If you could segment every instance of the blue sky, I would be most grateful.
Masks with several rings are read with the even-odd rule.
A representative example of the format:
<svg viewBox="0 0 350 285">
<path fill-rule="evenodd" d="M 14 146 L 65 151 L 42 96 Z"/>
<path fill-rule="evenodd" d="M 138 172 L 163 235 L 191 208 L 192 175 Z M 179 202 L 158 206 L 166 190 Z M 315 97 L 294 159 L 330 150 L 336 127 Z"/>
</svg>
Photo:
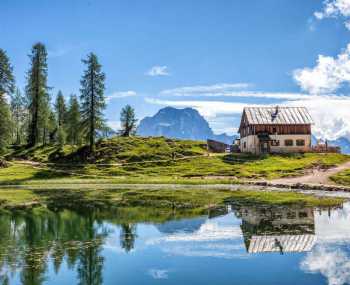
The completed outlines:
<svg viewBox="0 0 350 285">
<path fill-rule="evenodd" d="M 350 15 L 350 0 L 319 1 L 315 0 L 178 0 L 174 1 L 154 0 L 139 1 L 85 0 L 37 1 L 1 0 L 0 47 L 6 50 L 14 66 L 18 86 L 23 89 L 25 82 L 25 73 L 28 68 L 28 53 L 35 42 L 40 41 L 46 44 L 49 54 L 49 82 L 54 96 L 60 88 L 67 97 L 72 93 L 79 94 L 79 82 L 83 69 L 82 60 L 91 50 L 98 55 L 106 75 L 106 96 L 109 97 L 106 117 L 113 127 L 118 127 L 119 114 L 121 107 L 128 103 L 135 107 L 138 118 L 154 114 L 158 109 L 167 105 L 178 107 L 194 107 L 207 118 L 215 132 L 235 132 L 242 107 L 248 104 L 268 104 L 305 105 L 310 109 L 315 121 L 315 133 L 319 136 L 331 138 L 350 135 L 350 103 L 348 95 L 350 76 L 350 48 L 346 48 L 350 40 L 350 34 L 348 22 Z"/>
</svg>

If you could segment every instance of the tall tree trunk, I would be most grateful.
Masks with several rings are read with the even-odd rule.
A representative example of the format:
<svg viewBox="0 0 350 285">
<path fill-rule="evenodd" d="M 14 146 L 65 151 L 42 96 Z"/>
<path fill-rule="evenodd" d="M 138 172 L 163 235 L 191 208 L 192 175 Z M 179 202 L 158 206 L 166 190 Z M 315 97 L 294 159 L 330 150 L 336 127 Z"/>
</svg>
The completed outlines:
<svg viewBox="0 0 350 285">
<path fill-rule="evenodd" d="M 95 113 L 94 106 L 95 108 L 94 95 L 94 81 L 93 70 L 91 69 L 91 109 L 90 128 L 90 152 L 93 153 L 95 152 L 95 141 L 94 137 L 95 133 Z"/>
</svg>

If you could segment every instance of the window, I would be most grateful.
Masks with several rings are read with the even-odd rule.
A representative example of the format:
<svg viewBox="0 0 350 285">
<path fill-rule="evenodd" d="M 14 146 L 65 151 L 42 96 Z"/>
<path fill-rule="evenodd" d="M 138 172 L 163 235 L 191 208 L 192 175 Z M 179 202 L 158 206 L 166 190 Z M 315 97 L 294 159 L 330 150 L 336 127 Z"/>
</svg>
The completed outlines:
<svg viewBox="0 0 350 285">
<path fill-rule="evenodd" d="M 293 146 L 293 140 L 289 139 L 285 140 L 285 146 Z"/>
<path fill-rule="evenodd" d="M 280 145 L 280 141 L 278 140 L 272 140 L 271 142 L 271 146 L 279 146 Z"/>
<path fill-rule="evenodd" d="M 244 142 L 243 147 L 246 148 L 246 142 Z"/>
<path fill-rule="evenodd" d="M 305 140 L 301 139 L 297 139 L 299 140 L 296 140 L 296 145 L 299 146 L 305 146 Z"/>
<path fill-rule="evenodd" d="M 275 128 L 274 126 L 272 130 L 273 134 L 276 134 L 277 132 L 276 126 Z"/>
</svg>

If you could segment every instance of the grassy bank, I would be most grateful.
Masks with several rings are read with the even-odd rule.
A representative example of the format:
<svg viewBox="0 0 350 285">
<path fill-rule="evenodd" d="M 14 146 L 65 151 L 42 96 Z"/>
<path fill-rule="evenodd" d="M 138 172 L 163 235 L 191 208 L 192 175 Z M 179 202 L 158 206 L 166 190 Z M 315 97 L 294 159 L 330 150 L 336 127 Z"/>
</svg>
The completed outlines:
<svg viewBox="0 0 350 285">
<path fill-rule="evenodd" d="M 349 160 L 348 156 L 337 154 L 310 154 L 280 155 L 268 155 L 259 157 L 242 154 L 237 154 L 213 156 L 199 156 L 182 158 L 177 160 L 172 160 L 129 162 L 118 164 L 106 165 L 86 163 L 82 164 L 72 163 L 61 163 L 34 165 L 17 161 L 12 161 L 9 167 L 0 169 L 0 185 L 11 184 L 82 183 L 161 183 L 198 184 L 231 183 L 241 179 L 270 179 L 289 176 L 299 176 L 309 169 L 315 167 L 326 168 L 337 165 Z"/>
<path fill-rule="evenodd" d="M 231 191 L 227 190 L 193 189 L 139 189 L 88 189 L 13 189 L 9 188 L 0 190 L 0 207 L 9 209 L 30 207 L 34 205 L 44 205 L 54 208 L 64 208 L 73 209 L 85 207 L 89 208 L 110 207 L 144 207 L 158 209 L 195 210 L 199 212 L 225 203 L 229 201 L 241 201 L 253 203 L 258 203 L 278 205 L 287 205 L 296 204 L 304 206 L 336 206 L 343 202 L 343 199 L 337 198 L 321 198 L 313 196 L 291 192 L 244 191 L 244 190 Z"/>
<path fill-rule="evenodd" d="M 346 186 L 350 186 L 350 169 L 347 169 L 349 170 L 342 171 L 330 177 L 331 180 L 336 183 L 342 185 Z"/>
</svg>

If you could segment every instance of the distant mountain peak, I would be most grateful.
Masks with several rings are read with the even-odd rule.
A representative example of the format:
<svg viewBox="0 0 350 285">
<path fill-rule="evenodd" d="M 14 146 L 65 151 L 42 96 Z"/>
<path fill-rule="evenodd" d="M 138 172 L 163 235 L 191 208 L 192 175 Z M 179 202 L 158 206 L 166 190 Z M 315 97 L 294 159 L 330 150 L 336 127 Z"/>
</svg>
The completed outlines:
<svg viewBox="0 0 350 285">
<path fill-rule="evenodd" d="M 167 107 L 160 109 L 153 117 L 146 117 L 140 122 L 137 133 L 142 136 L 163 136 L 171 138 L 201 140 L 214 139 L 230 144 L 232 144 L 235 137 L 224 134 L 219 135 L 215 135 L 204 117 L 195 109 L 187 107 L 188 108 L 179 109 L 172 107 Z"/>
</svg>

